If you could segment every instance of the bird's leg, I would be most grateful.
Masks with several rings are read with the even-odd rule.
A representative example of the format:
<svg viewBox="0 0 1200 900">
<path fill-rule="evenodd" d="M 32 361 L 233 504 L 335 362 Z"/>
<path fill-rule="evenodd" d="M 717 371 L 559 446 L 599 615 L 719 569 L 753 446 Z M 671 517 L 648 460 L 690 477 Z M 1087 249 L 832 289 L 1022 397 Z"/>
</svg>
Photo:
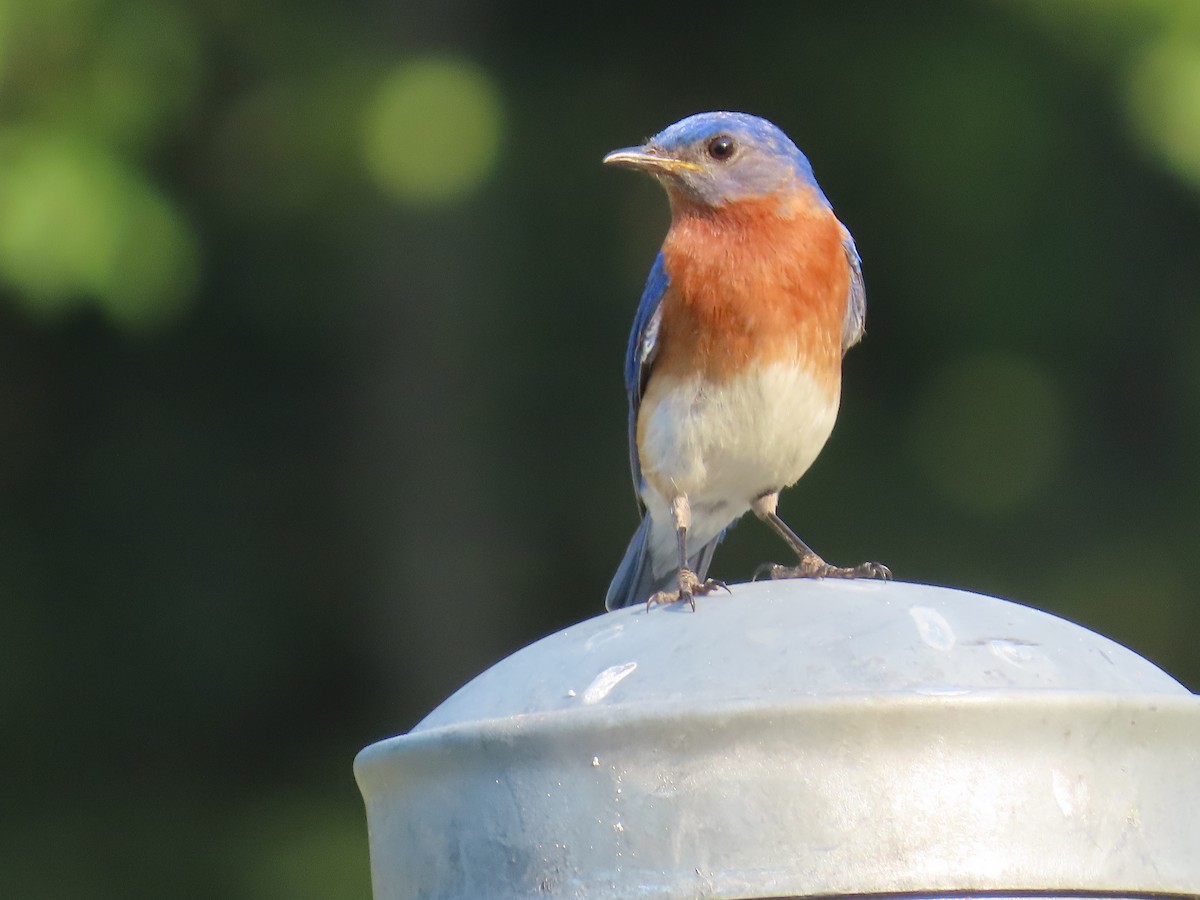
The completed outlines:
<svg viewBox="0 0 1200 900">
<path fill-rule="evenodd" d="M 728 589 L 724 583 L 710 579 L 703 581 L 688 567 L 687 534 L 691 521 L 690 506 L 686 495 L 678 495 L 672 499 L 671 510 L 676 533 L 679 565 L 678 572 L 678 591 L 658 591 L 647 600 L 647 611 L 654 604 L 687 601 L 694 612 L 696 607 L 695 597 L 705 595 L 719 588 Z"/>
<path fill-rule="evenodd" d="M 760 567 L 755 576 L 767 575 L 773 579 L 790 578 L 877 578 L 886 580 L 891 578 L 891 572 L 886 566 L 873 562 L 866 562 L 854 567 L 839 567 L 828 564 L 805 543 L 777 514 L 778 492 L 770 492 L 759 497 L 752 504 L 752 509 L 756 516 L 774 530 L 793 550 L 799 558 L 798 565 L 791 567 L 768 563 Z"/>
</svg>

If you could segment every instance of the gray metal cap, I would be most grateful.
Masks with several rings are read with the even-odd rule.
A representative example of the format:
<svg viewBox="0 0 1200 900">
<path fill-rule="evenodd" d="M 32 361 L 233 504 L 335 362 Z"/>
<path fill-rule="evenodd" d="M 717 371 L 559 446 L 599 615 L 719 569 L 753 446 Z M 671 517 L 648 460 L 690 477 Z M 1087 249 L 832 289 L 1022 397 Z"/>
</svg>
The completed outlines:
<svg viewBox="0 0 1200 900">
<path fill-rule="evenodd" d="M 365 748 L 354 769 L 367 805 L 375 900 L 488 900 L 505 898 L 760 898 L 911 893 L 1200 894 L 1200 700 L 1151 663 L 1104 637 L 1045 613 L 978 594 L 905 583 L 788 581 L 744 585 L 701 599 L 695 614 L 683 607 L 633 608 L 599 616 L 541 640 L 497 664 L 462 688 L 407 734 Z"/>
</svg>

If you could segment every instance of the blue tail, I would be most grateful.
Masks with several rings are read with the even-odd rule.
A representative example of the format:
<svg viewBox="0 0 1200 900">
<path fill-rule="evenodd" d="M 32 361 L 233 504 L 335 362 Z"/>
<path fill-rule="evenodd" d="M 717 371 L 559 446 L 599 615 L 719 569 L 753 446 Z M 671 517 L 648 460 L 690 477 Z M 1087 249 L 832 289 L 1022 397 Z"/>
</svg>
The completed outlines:
<svg viewBox="0 0 1200 900">
<path fill-rule="evenodd" d="M 656 577 L 648 539 L 650 527 L 650 517 L 645 515 L 627 549 L 607 592 L 605 606 L 608 611 L 646 602 L 656 592 L 668 589 L 675 585 L 678 573 L 674 563 Z M 723 536 L 723 532 L 689 557 L 688 566 L 702 582 L 705 578 L 715 549 Z"/>
</svg>

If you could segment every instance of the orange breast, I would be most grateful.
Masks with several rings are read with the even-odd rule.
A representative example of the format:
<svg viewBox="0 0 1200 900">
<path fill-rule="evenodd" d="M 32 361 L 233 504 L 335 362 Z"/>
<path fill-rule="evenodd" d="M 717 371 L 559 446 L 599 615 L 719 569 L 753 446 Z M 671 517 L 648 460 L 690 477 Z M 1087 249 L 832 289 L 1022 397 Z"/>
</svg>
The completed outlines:
<svg viewBox="0 0 1200 900">
<path fill-rule="evenodd" d="M 722 382 L 751 364 L 796 360 L 834 390 L 840 377 L 842 321 L 846 311 L 850 272 L 842 242 L 844 230 L 830 209 L 808 197 L 795 200 L 782 218 L 780 197 L 733 203 L 718 210 L 677 207 L 662 251 L 671 286 L 664 300 L 655 372 L 683 377 L 698 373 Z"/>
</svg>

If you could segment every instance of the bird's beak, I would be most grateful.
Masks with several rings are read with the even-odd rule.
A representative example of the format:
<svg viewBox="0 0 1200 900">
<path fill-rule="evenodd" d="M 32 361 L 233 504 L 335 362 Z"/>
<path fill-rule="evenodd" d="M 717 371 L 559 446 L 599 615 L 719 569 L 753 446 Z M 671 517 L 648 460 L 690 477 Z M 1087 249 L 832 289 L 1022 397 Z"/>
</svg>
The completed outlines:
<svg viewBox="0 0 1200 900">
<path fill-rule="evenodd" d="M 603 163 L 645 172 L 656 175 L 677 175 L 690 171 L 698 171 L 702 168 L 697 164 L 668 155 L 651 144 L 637 147 L 623 148 L 609 153 L 603 159 Z"/>
</svg>

